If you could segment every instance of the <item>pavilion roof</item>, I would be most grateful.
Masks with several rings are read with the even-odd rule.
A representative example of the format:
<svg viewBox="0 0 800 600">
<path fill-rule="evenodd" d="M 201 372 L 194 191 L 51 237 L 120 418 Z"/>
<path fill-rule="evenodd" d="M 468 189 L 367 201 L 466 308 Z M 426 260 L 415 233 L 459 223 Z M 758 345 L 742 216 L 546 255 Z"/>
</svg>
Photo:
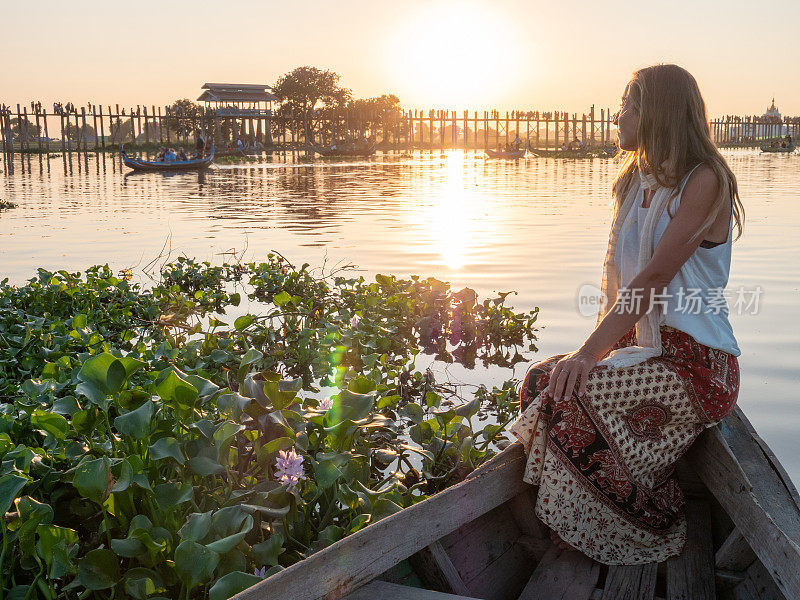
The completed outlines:
<svg viewBox="0 0 800 600">
<path fill-rule="evenodd" d="M 272 92 L 272 88 L 265 84 L 239 84 L 217 83 L 205 83 L 201 88 L 205 90 L 198 99 L 199 101 L 212 102 L 270 102 L 279 99 Z"/>
</svg>

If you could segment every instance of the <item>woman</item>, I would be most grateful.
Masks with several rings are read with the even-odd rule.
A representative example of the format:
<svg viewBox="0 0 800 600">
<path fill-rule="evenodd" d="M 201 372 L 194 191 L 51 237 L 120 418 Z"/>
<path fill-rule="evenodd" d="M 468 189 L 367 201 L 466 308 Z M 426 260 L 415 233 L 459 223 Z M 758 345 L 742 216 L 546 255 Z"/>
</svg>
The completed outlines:
<svg viewBox="0 0 800 600">
<path fill-rule="evenodd" d="M 530 367 L 520 390 L 521 414 L 509 429 L 522 442 L 528 458 L 523 480 L 539 486 L 535 510 L 560 548 L 571 546 L 605 565 L 659 562 L 681 553 L 687 535 L 682 493 L 672 470 L 675 462 L 704 429 L 717 423 L 734 409 L 739 387 L 738 349 L 722 292 L 728 280 L 734 219 L 741 235 L 744 212 L 733 173 L 711 140 L 704 101 L 692 75 L 676 65 L 656 65 L 636 71 L 626 88 L 614 123 L 618 126 L 619 148 L 627 152 L 613 185 L 613 220 L 603 271 L 603 301 L 594 331 L 577 351 L 551 357 Z"/>
</svg>

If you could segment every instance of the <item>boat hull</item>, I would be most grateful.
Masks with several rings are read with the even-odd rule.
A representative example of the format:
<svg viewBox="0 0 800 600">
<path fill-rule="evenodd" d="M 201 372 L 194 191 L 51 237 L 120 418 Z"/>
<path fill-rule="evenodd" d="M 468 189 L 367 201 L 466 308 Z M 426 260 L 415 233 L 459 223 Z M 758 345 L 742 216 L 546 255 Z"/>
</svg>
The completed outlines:
<svg viewBox="0 0 800 600">
<path fill-rule="evenodd" d="M 212 147 L 209 156 L 196 160 L 166 162 L 156 161 L 146 161 L 133 157 L 128 156 L 123 149 L 122 160 L 124 165 L 136 171 L 143 172 L 172 172 L 197 171 L 207 169 L 211 164 L 214 158 L 214 148 Z"/>
<path fill-rule="evenodd" d="M 795 146 L 794 145 L 785 148 L 764 146 L 760 147 L 762 152 L 771 153 L 789 153 L 794 152 Z"/>
<path fill-rule="evenodd" d="M 548 528 L 534 516 L 537 487 L 521 482 L 527 460 L 520 441 L 515 442 L 465 477 L 463 481 L 351 534 L 234 596 L 233 600 L 282 600 L 289 588 L 295 600 L 364 600 L 378 597 L 463 600 L 474 598 L 493 600 L 570 597 L 580 600 L 599 598 L 689 598 L 693 600 L 761 598 L 800 598 L 800 546 L 800 497 L 780 464 L 738 408 L 718 426 L 705 431 L 675 467 L 686 499 L 687 541 L 683 554 L 664 563 L 627 566 L 604 566 L 576 551 L 559 549 L 550 541 Z M 762 595 L 751 595 L 756 588 Z"/>
<path fill-rule="evenodd" d="M 526 153 L 525 149 L 514 151 L 499 151 L 490 149 L 486 149 L 485 152 L 489 158 L 503 158 L 510 159 L 523 158 Z"/>
<path fill-rule="evenodd" d="M 372 144 L 368 147 L 362 150 L 345 151 L 341 150 L 322 147 L 317 145 L 307 144 L 307 149 L 308 149 L 325 157 L 341 157 L 345 158 L 350 157 L 367 157 L 373 155 L 376 151 L 377 148 L 376 144 Z"/>
</svg>

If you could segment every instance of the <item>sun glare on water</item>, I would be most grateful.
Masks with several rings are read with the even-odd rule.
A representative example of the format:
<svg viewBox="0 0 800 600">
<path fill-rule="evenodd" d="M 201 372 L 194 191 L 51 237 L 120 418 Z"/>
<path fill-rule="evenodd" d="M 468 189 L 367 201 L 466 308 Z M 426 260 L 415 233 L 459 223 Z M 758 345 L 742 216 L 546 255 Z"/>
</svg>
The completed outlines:
<svg viewBox="0 0 800 600">
<path fill-rule="evenodd" d="M 514 23 L 491 6 L 476 3 L 455 2 L 436 4 L 414 13 L 398 22 L 389 56 L 390 67 L 400 98 L 417 106 L 473 108 L 495 104 L 520 76 L 519 70 L 526 52 L 520 32 Z M 525 69 L 529 68 L 529 60 L 525 60 Z"/>
</svg>

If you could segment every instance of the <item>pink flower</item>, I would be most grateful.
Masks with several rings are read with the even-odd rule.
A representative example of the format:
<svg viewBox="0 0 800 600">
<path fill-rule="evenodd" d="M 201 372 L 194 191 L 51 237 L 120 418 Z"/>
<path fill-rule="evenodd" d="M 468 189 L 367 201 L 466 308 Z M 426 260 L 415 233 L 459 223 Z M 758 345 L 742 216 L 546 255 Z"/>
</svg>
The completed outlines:
<svg viewBox="0 0 800 600">
<path fill-rule="evenodd" d="M 355 328 L 359 325 L 360 321 L 360 317 L 356 314 L 351 318 L 350 322 L 350 326 L 351 328 Z"/>
<path fill-rule="evenodd" d="M 289 483 L 289 489 L 292 489 L 300 479 L 305 479 L 302 463 L 303 459 L 302 455 L 298 455 L 292 447 L 288 452 L 284 450 L 280 450 L 276 463 L 276 476 L 281 483 Z"/>
<path fill-rule="evenodd" d="M 319 401 L 318 405 L 317 410 L 326 411 L 331 408 L 333 402 L 331 397 L 327 397 L 322 400 Z"/>
</svg>

